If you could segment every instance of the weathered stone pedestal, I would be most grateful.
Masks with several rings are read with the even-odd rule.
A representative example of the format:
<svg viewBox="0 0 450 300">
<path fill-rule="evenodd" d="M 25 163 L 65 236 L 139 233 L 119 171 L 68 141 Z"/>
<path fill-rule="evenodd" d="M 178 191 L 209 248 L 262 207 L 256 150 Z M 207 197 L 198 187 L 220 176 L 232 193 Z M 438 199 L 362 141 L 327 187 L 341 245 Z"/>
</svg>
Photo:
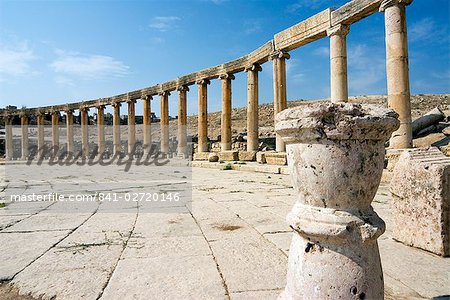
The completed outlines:
<svg viewBox="0 0 450 300">
<path fill-rule="evenodd" d="M 381 178 L 384 161 L 384 143 L 399 125 L 397 114 L 390 110 L 372 105 L 363 105 L 343 103 L 327 103 L 304 106 L 285 110 L 277 115 L 276 131 L 287 145 L 288 164 L 292 175 L 294 188 L 298 194 L 298 200 L 286 219 L 294 232 L 289 254 L 287 284 L 284 292 L 280 295 L 280 299 L 384 299 L 383 276 L 379 254 L 377 239 L 385 230 L 385 223 L 373 210 L 371 203 L 376 193 Z"/>
</svg>

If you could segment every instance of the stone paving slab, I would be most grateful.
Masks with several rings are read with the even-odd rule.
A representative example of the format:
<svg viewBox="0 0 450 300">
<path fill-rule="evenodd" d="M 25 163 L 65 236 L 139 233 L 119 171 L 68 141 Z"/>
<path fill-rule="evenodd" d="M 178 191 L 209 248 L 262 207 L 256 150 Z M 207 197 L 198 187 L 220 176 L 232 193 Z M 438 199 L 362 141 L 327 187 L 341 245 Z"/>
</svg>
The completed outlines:
<svg viewBox="0 0 450 300">
<path fill-rule="evenodd" d="M 0 253 L 2 253 L 2 261 L 0 265 L 0 281 L 9 280 L 15 275 L 34 261 L 70 233 L 67 231 L 30 232 L 26 233 L 4 233 L 3 230 L 0 234 Z"/>
<path fill-rule="evenodd" d="M 150 258 L 129 258 L 120 260 L 112 277 L 101 298 L 107 300 L 142 299 L 225 299 L 226 292 L 212 256 L 197 256 L 183 257 L 165 256 Z"/>
<path fill-rule="evenodd" d="M 73 230 L 79 226 L 91 216 L 91 214 L 83 213 L 84 214 L 66 213 L 52 213 L 44 212 L 25 219 L 21 222 L 17 223 L 12 226 L 5 229 L 1 232 L 26 232 L 41 231 L 64 230 Z"/>
</svg>

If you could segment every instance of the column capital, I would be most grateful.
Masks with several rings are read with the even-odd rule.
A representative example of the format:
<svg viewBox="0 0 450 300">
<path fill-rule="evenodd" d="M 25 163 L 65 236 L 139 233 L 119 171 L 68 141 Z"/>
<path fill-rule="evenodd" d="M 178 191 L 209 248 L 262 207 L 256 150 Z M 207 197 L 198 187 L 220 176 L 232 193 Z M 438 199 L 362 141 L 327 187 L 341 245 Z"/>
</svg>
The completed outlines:
<svg viewBox="0 0 450 300">
<path fill-rule="evenodd" d="M 88 112 L 89 111 L 89 107 L 85 106 L 82 106 L 79 108 L 80 112 Z"/>
<path fill-rule="evenodd" d="M 350 30 L 350 26 L 348 25 L 343 24 L 339 24 L 335 26 L 328 29 L 327 30 L 327 36 L 330 37 L 334 35 L 345 36 L 349 33 Z"/>
<path fill-rule="evenodd" d="M 29 117 L 29 113 L 25 111 L 21 111 L 20 110 L 19 115 L 21 118 L 28 117 Z"/>
<path fill-rule="evenodd" d="M 106 106 L 102 104 L 100 104 L 96 106 L 97 111 L 98 110 L 102 110 L 105 109 Z"/>
<path fill-rule="evenodd" d="M 45 111 L 38 109 L 37 111 L 36 109 L 35 116 L 41 117 L 39 116 L 43 116 L 47 113 Z"/>
<path fill-rule="evenodd" d="M 141 99 L 145 101 L 148 100 L 153 100 L 153 99 L 152 95 L 148 95 L 144 94 L 142 96 L 141 94 Z"/>
<path fill-rule="evenodd" d="M 188 86 L 186 85 L 181 85 L 176 87 L 177 91 L 188 91 L 190 90 Z"/>
<path fill-rule="evenodd" d="M 121 102 L 119 101 L 115 101 L 111 103 L 111 106 L 114 107 L 121 107 Z"/>
<path fill-rule="evenodd" d="M 222 80 L 226 80 L 228 79 L 233 80 L 235 79 L 235 75 L 231 73 L 226 73 L 219 75 L 219 78 Z"/>
<path fill-rule="evenodd" d="M 262 71 L 262 67 L 259 64 L 255 63 L 251 65 L 250 65 L 246 67 L 245 66 L 245 70 L 246 72 L 250 71 L 254 71 L 257 72 Z"/>
<path fill-rule="evenodd" d="M 73 114 L 74 110 L 74 109 L 67 108 L 63 111 L 67 114 Z"/>
<path fill-rule="evenodd" d="M 167 96 L 165 95 L 170 96 L 170 92 L 168 91 L 161 91 L 157 94 L 160 96 Z"/>
<path fill-rule="evenodd" d="M 199 85 L 208 85 L 210 84 L 210 80 L 208 79 L 200 79 L 195 82 Z"/>
<path fill-rule="evenodd" d="M 272 52 L 269 56 L 269 60 L 280 59 L 284 58 L 285 59 L 290 59 L 290 54 L 288 52 L 280 50 L 279 50 Z"/>
<path fill-rule="evenodd" d="M 126 102 L 128 103 L 132 103 L 130 102 L 136 103 L 136 99 L 130 99 L 132 98 L 127 97 Z"/>
<path fill-rule="evenodd" d="M 60 116 L 60 111 L 58 110 L 52 110 L 51 113 L 51 115 L 56 115 Z"/>
<path fill-rule="evenodd" d="M 388 8 L 392 6 L 397 6 L 402 5 L 406 6 L 411 4 L 414 1 L 412 0 L 385 0 L 380 4 L 379 11 L 382 12 L 383 12 Z"/>
</svg>

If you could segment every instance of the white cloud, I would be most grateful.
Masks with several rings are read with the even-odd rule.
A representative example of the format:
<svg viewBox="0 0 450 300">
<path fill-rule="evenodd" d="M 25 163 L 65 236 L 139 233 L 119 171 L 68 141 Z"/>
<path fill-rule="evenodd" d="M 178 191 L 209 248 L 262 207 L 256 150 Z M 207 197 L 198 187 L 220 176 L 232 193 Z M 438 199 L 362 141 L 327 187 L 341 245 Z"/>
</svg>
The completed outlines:
<svg viewBox="0 0 450 300">
<path fill-rule="evenodd" d="M 151 21 L 149 26 L 152 28 L 161 32 L 165 32 L 175 27 L 176 23 L 176 22 L 180 20 L 180 18 L 176 16 L 155 16 Z"/>
<path fill-rule="evenodd" d="M 0 45 L 0 81 L 6 81 L 10 77 L 17 77 L 24 76 L 37 73 L 31 68 L 31 62 L 36 58 L 32 50 L 28 46 L 26 42 L 21 42 L 21 43 L 9 45 L 10 46 Z"/>
<path fill-rule="evenodd" d="M 348 50 L 348 55 L 349 85 L 350 91 L 354 94 L 366 94 L 370 92 L 377 92 L 386 85 L 382 82 L 385 78 L 385 59 L 383 51 L 377 51 L 374 49 L 369 49 L 368 45 L 364 44 L 358 44 L 356 45 L 352 45 Z"/>
<path fill-rule="evenodd" d="M 313 55 L 314 54 L 321 57 L 325 57 L 329 58 L 330 56 L 330 52 L 329 47 L 325 46 L 322 46 L 317 48 L 313 51 Z"/>
<path fill-rule="evenodd" d="M 425 18 L 411 24 L 408 28 L 408 37 L 409 41 L 413 42 L 420 41 L 426 41 L 430 42 L 444 43 L 448 42 L 449 38 L 448 33 L 448 27 L 443 24 L 438 26 L 432 18 Z"/>
<path fill-rule="evenodd" d="M 87 55 L 74 52 L 69 52 L 62 50 L 56 50 L 57 58 L 49 65 L 55 73 L 78 77 L 84 79 L 95 79 L 107 77 L 121 77 L 129 73 L 129 67 L 122 62 L 114 59 L 113 57 L 100 55 Z"/>
<path fill-rule="evenodd" d="M 325 2 L 324 0 L 298 0 L 298 1 L 292 4 L 287 7 L 288 12 L 293 13 L 294 13 L 302 9 L 308 8 L 311 9 L 317 9 L 322 6 Z"/>
<path fill-rule="evenodd" d="M 246 20 L 244 23 L 244 33 L 247 35 L 262 32 L 261 20 L 257 19 L 254 19 L 250 20 Z"/>
</svg>

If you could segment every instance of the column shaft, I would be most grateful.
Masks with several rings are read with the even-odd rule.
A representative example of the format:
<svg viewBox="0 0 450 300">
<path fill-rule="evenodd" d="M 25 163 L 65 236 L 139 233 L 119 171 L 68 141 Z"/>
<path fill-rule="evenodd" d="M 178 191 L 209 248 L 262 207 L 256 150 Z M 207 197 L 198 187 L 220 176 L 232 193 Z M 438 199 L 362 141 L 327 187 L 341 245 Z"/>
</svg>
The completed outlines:
<svg viewBox="0 0 450 300">
<path fill-rule="evenodd" d="M 104 112 L 105 106 L 101 105 L 97 107 L 97 131 L 98 137 L 97 135 L 98 145 L 98 152 L 101 158 L 105 153 L 105 145 L 104 116 Z"/>
<path fill-rule="evenodd" d="M 161 153 L 165 154 L 169 154 L 169 123 L 168 102 L 168 98 L 170 94 L 169 92 L 164 92 L 160 93 L 160 102 L 161 118 L 160 122 L 161 128 L 161 138 L 160 147 Z"/>
<path fill-rule="evenodd" d="M 122 153 L 122 150 L 120 138 L 120 108 L 121 104 L 122 103 L 118 102 L 113 104 L 114 111 L 113 112 L 113 137 L 114 155 L 118 155 L 118 154 Z"/>
<path fill-rule="evenodd" d="M 277 52 L 272 55 L 274 76 L 274 117 L 276 117 L 276 114 L 287 108 L 287 102 L 286 79 L 286 65 L 285 60 L 290 58 L 288 53 L 281 52 Z M 276 133 L 276 152 L 285 152 L 285 145 L 278 133 Z"/>
<path fill-rule="evenodd" d="M 67 110 L 66 113 L 66 127 L 67 137 L 66 135 L 67 141 L 67 151 L 68 155 L 74 155 L 74 142 L 73 123 L 73 111 L 71 110 Z"/>
<path fill-rule="evenodd" d="M 332 102 L 348 102 L 348 93 L 347 70 L 347 56 L 346 37 L 350 28 L 345 25 L 338 25 L 326 31 L 330 39 L 330 77 L 331 99 Z"/>
<path fill-rule="evenodd" d="M 44 148 L 45 144 L 44 135 L 44 114 L 42 113 L 38 113 L 36 117 L 37 117 L 37 135 L 38 141 L 37 139 L 38 149 L 38 158 L 42 157 L 44 154 Z"/>
<path fill-rule="evenodd" d="M 5 138 L 6 136 L 5 145 L 5 151 L 6 159 L 8 160 L 12 160 L 14 156 L 13 155 L 13 140 L 12 123 L 13 117 L 11 116 L 6 116 L 5 119 Z"/>
<path fill-rule="evenodd" d="M 135 100 L 131 100 L 129 101 L 128 102 L 128 155 L 130 155 L 134 149 L 135 144 L 136 140 L 135 121 Z"/>
<path fill-rule="evenodd" d="M 151 138 L 151 101 L 152 97 L 150 96 L 144 96 L 142 97 L 143 103 L 143 140 L 144 156 L 147 156 L 150 152 L 150 148 L 152 143 Z"/>
<path fill-rule="evenodd" d="M 21 133 L 22 133 L 21 137 L 22 155 L 21 159 L 24 160 L 26 160 L 28 158 L 29 154 L 29 149 L 28 130 L 29 119 L 28 115 L 24 114 L 22 114 L 21 117 Z"/>
<path fill-rule="evenodd" d="M 86 158 L 89 157 L 89 139 L 88 132 L 89 118 L 88 113 L 89 109 L 87 108 L 83 108 L 80 110 L 81 116 L 81 121 L 82 141 L 82 156 Z"/>
<path fill-rule="evenodd" d="M 232 142 L 231 120 L 232 102 L 232 87 L 231 82 L 235 77 L 231 74 L 226 74 L 221 76 L 222 84 L 222 101 L 221 124 L 221 151 L 231 150 Z"/>
<path fill-rule="evenodd" d="M 387 88 L 388 94 L 388 106 L 399 114 L 400 128 L 392 134 L 390 141 L 390 149 L 412 148 L 411 108 L 410 97 L 409 72 L 408 61 L 407 32 L 405 1 L 393 0 L 383 1 L 380 8 L 385 13 L 386 55 Z M 412 1 L 406 1 L 408 5 Z"/>
<path fill-rule="evenodd" d="M 197 82 L 198 86 L 198 106 L 199 104 L 198 113 L 198 152 L 208 152 L 209 149 L 208 144 L 208 127 L 207 104 L 207 85 L 211 82 L 208 80 L 201 80 Z"/>
<path fill-rule="evenodd" d="M 254 65 L 247 69 L 248 82 L 247 87 L 247 147 L 247 151 L 257 151 L 259 143 L 258 142 L 259 133 L 258 128 L 258 72 L 261 71 L 261 67 L 258 65 Z"/>
<path fill-rule="evenodd" d="M 57 153 L 57 148 L 59 148 L 59 119 L 60 115 L 59 111 L 53 111 L 52 114 L 52 140 L 53 154 L 56 155 Z"/>
<path fill-rule="evenodd" d="M 185 157 L 187 154 L 187 92 L 190 89 L 186 86 L 180 86 L 178 89 L 178 144 L 177 151 L 179 155 L 183 155 Z"/>
</svg>

